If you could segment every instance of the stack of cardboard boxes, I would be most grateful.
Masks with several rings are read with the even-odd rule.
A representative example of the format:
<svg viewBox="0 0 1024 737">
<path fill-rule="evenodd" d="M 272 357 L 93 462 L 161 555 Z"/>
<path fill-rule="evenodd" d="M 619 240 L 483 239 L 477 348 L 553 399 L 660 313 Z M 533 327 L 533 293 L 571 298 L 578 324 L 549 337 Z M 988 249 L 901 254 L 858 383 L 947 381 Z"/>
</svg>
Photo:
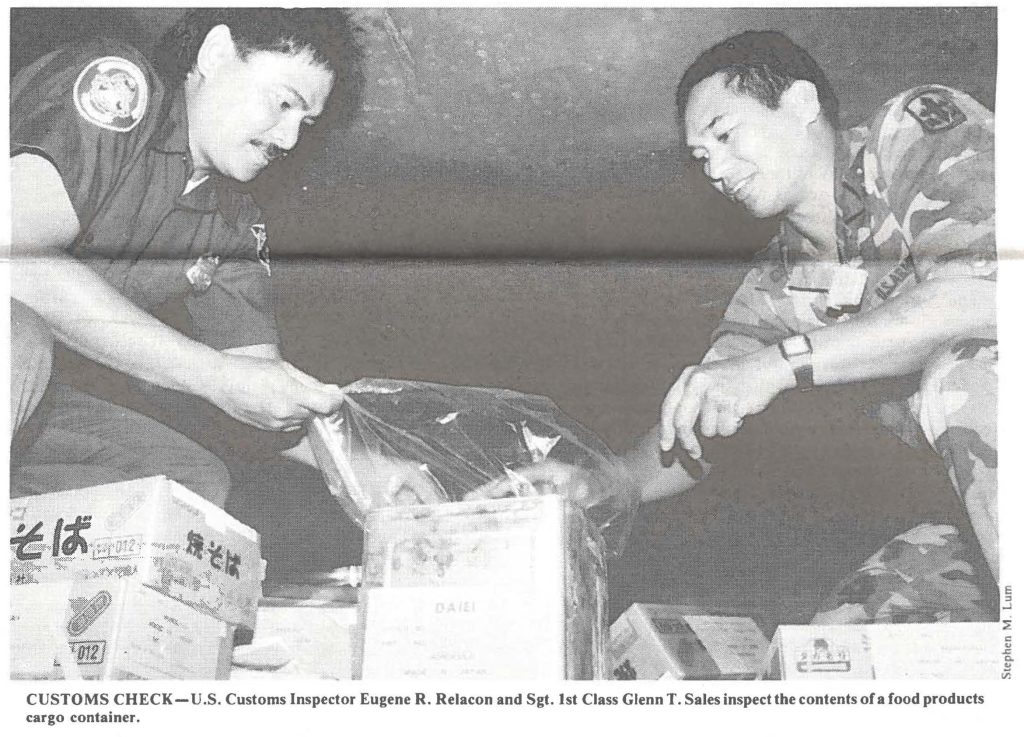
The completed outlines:
<svg viewBox="0 0 1024 737">
<path fill-rule="evenodd" d="M 236 628 L 254 629 L 265 569 L 258 534 L 204 499 L 163 476 L 11 500 L 11 678 L 164 679 L 202 679 L 227 678 Z"/>
<path fill-rule="evenodd" d="M 649 679 L 999 677 L 1001 637 L 998 623 L 847 626 L 779 626 L 770 645 L 752 617 L 714 616 L 688 606 L 634 604 L 608 631 L 604 545 L 581 511 L 557 495 L 431 506 L 381 508 L 368 514 L 359 609 L 332 606 L 264 608 L 259 617 L 264 647 L 249 654 L 257 669 L 294 677 L 358 678 Z M 235 631 L 256 629 L 265 568 L 257 533 L 167 477 L 132 481 L 11 501 L 11 678 L 164 679 L 216 679 L 229 677 Z"/>
</svg>

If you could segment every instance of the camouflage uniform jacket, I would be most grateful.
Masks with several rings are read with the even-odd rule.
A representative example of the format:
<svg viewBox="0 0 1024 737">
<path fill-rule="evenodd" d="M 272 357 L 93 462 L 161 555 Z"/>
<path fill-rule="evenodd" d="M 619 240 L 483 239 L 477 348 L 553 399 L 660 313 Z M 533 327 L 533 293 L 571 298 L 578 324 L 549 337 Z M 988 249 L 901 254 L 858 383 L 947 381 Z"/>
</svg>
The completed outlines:
<svg viewBox="0 0 1024 737">
<path fill-rule="evenodd" d="M 996 252 L 994 226 L 994 123 L 992 113 L 966 94 L 946 87 L 926 86 L 904 92 L 883 105 L 867 123 L 837 135 L 835 192 L 837 243 L 844 263 L 868 272 L 861 306 L 836 314 L 827 310 L 827 293 L 839 261 L 821 259 L 812 245 L 784 223 L 733 297 L 715 333 L 705 362 L 743 355 L 791 336 L 829 326 L 875 307 L 927 280 L 956 277 L 996 279 Z M 897 537 L 838 585 L 814 619 L 821 623 L 987 620 L 994 610 L 983 581 L 955 527 L 925 523 Z M 905 440 L 916 444 L 921 438 L 921 419 L 910 398 L 886 403 L 872 412 Z M 955 484 L 966 499 L 971 481 Z M 942 437 L 934 446 L 945 457 Z"/>
<path fill-rule="evenodd" d="M 994 279 L 996 272 L 994 221 L 994 123 L 992 113 L 965 93 L 945 87 L 929 86 L 911 89 L 891 99 L 866 123 L 837 136 L 835 197 L 837 241 L 847 264 L 867 270 L 867 284 L 859 311 L 868 311 L 917 284 L 929 279 L 965 276 Z M 826 308 L 827 293 L 837 262 L 816 260 L 814 247 L 784 223 L 733 297 L 713 337 L 706 361 L 740 356 L 788 337 L 847 320 L 852 312 L 831 315 Z"/>
</svg>

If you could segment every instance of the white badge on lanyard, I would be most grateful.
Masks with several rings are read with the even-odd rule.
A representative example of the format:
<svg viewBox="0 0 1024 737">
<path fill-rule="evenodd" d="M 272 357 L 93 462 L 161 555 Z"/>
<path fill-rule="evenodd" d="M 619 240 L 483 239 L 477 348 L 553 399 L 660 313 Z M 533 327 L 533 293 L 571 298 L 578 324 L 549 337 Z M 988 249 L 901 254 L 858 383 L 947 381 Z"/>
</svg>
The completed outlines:
<svg viewBox="0 0 1024 737">
<path fill-rule="evenodd" d="M 827 294 L 827 308 L 833 311 L 844 312 L 858 309 L 862 302 L 868 275 L 865 269 L 846 264 L 838 264 L 833 270 L 833 278 Z"/>
</svg>

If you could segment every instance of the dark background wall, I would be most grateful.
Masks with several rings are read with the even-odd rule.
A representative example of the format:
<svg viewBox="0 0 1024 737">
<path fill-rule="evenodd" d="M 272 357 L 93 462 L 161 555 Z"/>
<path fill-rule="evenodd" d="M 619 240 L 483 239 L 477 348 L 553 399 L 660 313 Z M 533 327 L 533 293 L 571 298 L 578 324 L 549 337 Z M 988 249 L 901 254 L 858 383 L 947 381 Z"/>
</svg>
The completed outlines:
<svg viewBox="0 0 1024 737">
<path fill-rule="evenodd" d="M 367 53 L 367 95 L 359 119 L 349 131 L 331 133 L 307 147 L 311 160 L 301 176 L 261 182 L 260 192 L 270 214 L 276 254 L 453 256 L 628 257 L 742 254 L 762 233 L 710 195 L 708 188 L 680 166 L 672 93 L 682 72 L 697 53 L 730 34 L 751 27 L 783 30 L 820 60 L 844 105 L 844 121 L 853 124 L 890 96 L 919 83 L 940 82 L 963 89 L 991 107 L 995 97 L 995 9 L 969 9 L 473 9 L 441 9 L 366 9 L 355 12 Z M 62 39 L 103 35 L 123 35 L 145 51 L 182 9 L 124 10 L 13 10 L 13 70 Z"/>
<path fill-rule="evenodd" d="M 679 76 L 698 52 L 729 34 L 748 28 L 782 29 L 814 55 L 830 75 L 851 125 L 891 96 L 913 85 L 937 81 L 966 90 L 988 106 L 995 106 L 996 13 L 993 9 L 369 9 L 357 13 L 368 55 L 366 103 L 353 128 L 308 140 L 297 170 L 264 175 L 255 190 L 268 215 L 283 348 L 294 363 L 340 384 L 368 375 L 514 388 L 550 396 L 619 451 L 655 422 L 662 397 L 682 366 L 700 360 L 712 329 L 745 269 L 743 261 L 769 238 L 775 224 L 753 221 L 715 195 L 679 155 L 672 98 Z M 858 409 L 891 387 L 874 386 L 787 396 L 732 440 L 708 448 L 721 473 L 689 495 L 644 510 L 628 555 L 613 566 L 613 613 L 634 600 L 692 601 L 764 611 L 776 619 L 807 618 L 821 593 L 892 535 L 924 519 L 961 521 L 957 500 L 932 454 L 903 447 L 866 419 Z M 356 562 L 359 534 L 347 525 L 316 479 L 276 465 L 254 465 L 265 448 L 263 440 L 209 408 L 161 410 L 126 381 L 64 356 L 65 376 L 99 394 L 142 407 L 184 428 L 233 463 L 239 485 L 233 511 L 263 530 L 273 573 Z M 60 42 L 83 36 L 120 35 L 146 50 L 182 10 L 61 10 L 12 10 L 13 70 Z"/>
</svg>

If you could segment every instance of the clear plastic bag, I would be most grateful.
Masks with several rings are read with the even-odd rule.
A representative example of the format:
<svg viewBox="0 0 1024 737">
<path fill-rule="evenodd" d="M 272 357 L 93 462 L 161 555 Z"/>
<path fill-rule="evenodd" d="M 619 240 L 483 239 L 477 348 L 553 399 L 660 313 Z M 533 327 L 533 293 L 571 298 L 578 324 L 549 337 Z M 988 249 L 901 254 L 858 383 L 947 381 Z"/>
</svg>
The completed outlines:
<svg viewBox="0 0 1024 737">
<path fill-rule="evenodd" d="M 341 410 L 329 417 L 315 417 L 309 424 L 311 445 L 330 491 L 353 519 L 362 526 L 367 512 L 374 507 L 401 504 L 456 502 L 469 498 L 489 498 L 558 493 L 578 504 L 601 533 L 609 552 L 617 555 L 625 545 L 640 500 L 636 483 L 621 470 L 612 453 L 598 436 L 564 414 L 549 398 L 502 389 L 453 386 L 422 382 L 363 378 L 345 388 L 348 397 Z"/>
</svg>

